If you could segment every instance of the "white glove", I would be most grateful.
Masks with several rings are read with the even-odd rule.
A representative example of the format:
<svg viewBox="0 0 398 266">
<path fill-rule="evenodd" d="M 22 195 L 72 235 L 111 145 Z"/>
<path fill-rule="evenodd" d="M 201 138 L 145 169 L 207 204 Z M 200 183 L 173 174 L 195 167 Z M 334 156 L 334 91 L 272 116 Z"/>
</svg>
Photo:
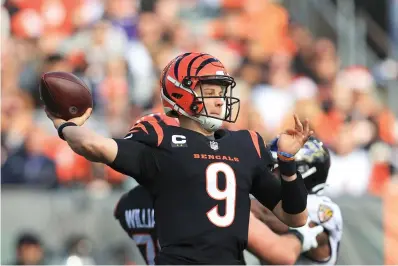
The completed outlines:
<svg viewBox="0 0 398 266">
<path fill-rule="evenodd" d="M 311 228 L 309 225 L 310 221 L 310 219 L 308 219 L 306 224 L 304 226 L 296 228 L 290 228 L 289 230 L 290 232 L 295 231 L 294 233 L 297 235 L 301 235 L 302 239 L 302 252 L 304 252 L 308 251 L 313 248 L 317 248 L 318 247 L 318 243 L 316 239 L 317 235 L 318 235 L 324 231 L 323 227 L 319 225 Z"/>
</svg>

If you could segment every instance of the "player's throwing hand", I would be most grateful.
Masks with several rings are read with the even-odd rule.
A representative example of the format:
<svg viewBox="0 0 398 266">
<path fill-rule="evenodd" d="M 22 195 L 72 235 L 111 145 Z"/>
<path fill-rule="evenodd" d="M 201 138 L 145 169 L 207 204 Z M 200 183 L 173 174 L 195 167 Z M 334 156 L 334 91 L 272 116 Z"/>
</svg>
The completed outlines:
<svg viewBox="0 0 398 266">
<path fill-rule="evenodd" d="M 47 116 L 53 123 L 55 128 L 57 129 L 63 124 L 67 122 L 71 122 L 79 126 L 83 125 L 85 122 L 90 116 L 92 112 L 92 108 L 88 108 L 84 114 L 82 116 L 73 118 L 67 121 L 61 118 L 56 117 L 51 114 L 46 107 L 45 111 L 47 115 Z"/>
<path fill-rule="evenodd" d="M 290 155 L 294 156 L 303 146 L 311 135 L 314 133 L 310 130 L 309 123 L 308 119 L 306 119 L 303 126 L 296 114 L 294 115 L 295 125 L 295 129 L 288 129 L 280 135 L 277 143 L 278 151 L 284 153 L 289 156 Z"/>
</svg>

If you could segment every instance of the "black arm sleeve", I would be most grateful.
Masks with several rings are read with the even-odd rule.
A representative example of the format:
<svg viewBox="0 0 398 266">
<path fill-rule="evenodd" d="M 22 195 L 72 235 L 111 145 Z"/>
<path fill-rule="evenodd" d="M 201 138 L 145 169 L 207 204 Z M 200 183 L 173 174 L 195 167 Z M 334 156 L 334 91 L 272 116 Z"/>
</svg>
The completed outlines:
<svg viewBox="0 0 398 266">
<path fill-rule="evenodd" d="M 114 139 L 118 146 L 118 150 L 117 155 L 115 159 L 109 166 L 115 170 L 119 172 L 132 177 L 140 184 L 144 186 L 147 186 L 152 183 L 153 180 L 158 172 L 158 167 L 154 153 L 153 148 L 146 145 L 137 141 L 133 141 L 128 139 Z"/>
<path fill-rule="evenodd" d="M 271 168 L 274 164 L 272 156 L 269 148 L 265 147 L 264 142 L 261 136 L 257 134 L 259 139 L 259 143 L 261 158 L 258 168 L 253 179 L 251 193 L 263 205 L 272 211 L 281 199 L 281 180 L 275 175 L 271 172 Z"/>
<path fill-rule="evenodd" d="M 254 177 L 252 186 L 251 193 L 260 203 L 272 211 L 281 199 L 281 182 L 268 168 L 264 168 L 261 174 L 259 174 Z"/>
</svg>

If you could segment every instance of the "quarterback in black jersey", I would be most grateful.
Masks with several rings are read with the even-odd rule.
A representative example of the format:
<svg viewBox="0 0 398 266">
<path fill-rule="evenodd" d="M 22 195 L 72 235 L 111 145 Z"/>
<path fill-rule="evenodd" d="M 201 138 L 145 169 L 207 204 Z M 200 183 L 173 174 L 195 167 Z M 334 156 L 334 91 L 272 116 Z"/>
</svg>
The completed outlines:
<svg viewBox="0 0 398 266">
<path fill-rule="evenodd" d="M 250 211 L 250 193 L 287 225 L 294 227 L 303 226 L 307 220 L 307 192 L 301 176 L 296 170 L 294 156 L 311 134 L 308 121 L 302 124 L 295 115 L 295 128 L 286 131 L 279 136 L 278 147 L 278 163 L 280 170 L 281 179 L 276 178 L 270 170 L 273 164 L 272 156 L 258 133 L 246 130 L 238 131 L 219 130 L 223 121 L 235 122 L 238 113 L 233 110 L 239 106 L 239 100 L 231 95 L 236 82 L 227 72 L 219 60 L 208 54 L 196 53 L 185 53 L 172 60 L 163 71 L 161 77 L 161 92 L 162 102 L 167 115 L 179 118 L 180 127 L 164 125 L 154 120 L 144 121 L 132 129 L 124 139 L 105 138 L 86 128 L 80 127 L 91 114 L 89 109 L 83 116 L 66 121 L 54 117 L 47 113 L 57 129 L 61 138 L 65 139 L 73 150 L 89 160 L 105 163 L 120 172 L 133 177 L 150 192 L 154 201 L 157 229 L 161 250 L 155 260 L 156 264 L 243 264 L 243 252 L 247 244 L 249 215 Z"/>
<path fill-rule="evenodd" d="M 154 244 L 158 242 L 154 220 L 154 214 L 152 195 L 143 187 L 139 185 L 121 197 L 115 209 L 114 215 L 124 230 L 137 244 L 143 257 L 149 265 L 153 265 L 155 256 L 160 249 Z M 275 264 L 293 264 L 300 253 L 309 249 L 317 246 L 316 237 L 322 231 L 322 227 L 316 228 L 311 228 L 308 226 L 298 228 L 288 234 L 281 236 L 275 234 L 257 219 L 254 215 L 250 215 L 249 224 L 248 245 L 248 249 L 257 253 L 264 254 L 270 263 Z M 143 135 L 137 132 L 145 133 L 146 126 L 142 123 L 145 121 L 157 121 L 157 123 L 179 126 L 178 120 L 166 116 L 163 114 L 157 113 L 141 117 L 135 124 L 131 130 L 139 134 L 131 135 L 131 139 L 136 139 Z"/>
</svg>

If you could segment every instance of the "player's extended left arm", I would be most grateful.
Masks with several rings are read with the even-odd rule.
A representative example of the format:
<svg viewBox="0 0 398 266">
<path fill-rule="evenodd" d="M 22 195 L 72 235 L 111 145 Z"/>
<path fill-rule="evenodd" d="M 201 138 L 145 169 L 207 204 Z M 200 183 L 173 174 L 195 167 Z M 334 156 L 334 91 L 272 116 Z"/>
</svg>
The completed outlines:
<svg viewBox="0 0 398 266">
<path fill-rule="evenodd" d="M 306 222 L 308 218 L 307 203 L 307 199 L 308 193 L 306 188 L 302 177 L 300 173 L 296 171 L 296 165 L 294 161 L 283 161 L 278 158 L 278 162 L 281 179 L 281 186 L 280 193 L 281 199 L 276 206 L 272 210 L 275 215 L 276 216 L 287 225 L 293 227 L 298 227 L 303 226 Z"/>
<path fill-rule="evenodd" d="M 251 192 L 260 203 L 272 211 L 279 220 L 291 227 L 301 227 L 307 222 L 308 214 L 306 207 L 307 205 L 307 191 L 300 173 L 289 175 L 284 174 L 283 178 L 279 178 L 272 173 L 271 170 L 264 166 L 261 170 L 261 173 L 254 177 Z M 288 166 L 289 166 L 288 170 L 295 171 L 296 166 L 293 161 L 293 165 L 289 162 Z M 279 166 L 281 171 L 285 171 L 283 167 Z"/>
<path fill-rule="evenodd" d="M 306 208 L 307 204 L 307 191 L 300 173 L 290 175 L 286 175 L 286 171 L 285 166 L 279 166 L 280 171 L 285 175 L 280 179 L 272 173 L 271 170 L 265 167 L 262 169 L 262 173 L 254 178 L 251 192 L 260 203 L 272 211 L 279 220 L 291 227 L 300 227 L 306 224 L 308 216 L 308 213 Z M 288 170 L 294 171 L 296 167 L 294 161 L 292 166 L 289 161 L 288 167 L 289 166 Z"/>
<path fill-rule="evenodd" d="M 271 144 L 271 146 L 276 146 L 276 150 L 278 159 L 279 170 L 281 177 L 281 188 L 280 197 L 281 201 L 272 209 L 276 216 L 289 226 L 296 227 L 303 226 L 306 222 L 308 217 L 308 213 L 306 208 L 307 204 L 307 197 L 308 193 L 301 175 L 297 170 L 295 159 L 295 155 L 304 145 L 313 132 L 310 128 L 308 119 L 305 119 L 303 125 L 297 115 L 294 115 L 295 127 L 287 130 L 276 138 Z"/>
<path fill-rule="evenodd" d="M 281 178 L 279 178 L 272 173 L 270 166 L 275 164 L 271 153 L 270 148 L 265 146 L 262 138 L 258 135 L 259 148 L 260 152 L 261 163 L 258 167 L 253 179 L 251 190 L 252 194 L 266 207 L 271 210 L 279 219 L 287 225 L 293 227 L 300 227 L 305 225 L 308 217 L 307 206 L 307 197 L 308 193 L 301 175 L 297 170 L 296 163 L 293 155 L 290 156 L 289 149 L 285 148 L 286 152 L 278 151 L 278 161 Z M 283 135 L 285 141 L 278 140 L 276 143 L 279 145 L 281 141 L 284 146 L 290 147 L 289 141 L 285 140 L 290 138 Z M 296 149 L 300 145 L 296 143 Z"/>
</svg>

